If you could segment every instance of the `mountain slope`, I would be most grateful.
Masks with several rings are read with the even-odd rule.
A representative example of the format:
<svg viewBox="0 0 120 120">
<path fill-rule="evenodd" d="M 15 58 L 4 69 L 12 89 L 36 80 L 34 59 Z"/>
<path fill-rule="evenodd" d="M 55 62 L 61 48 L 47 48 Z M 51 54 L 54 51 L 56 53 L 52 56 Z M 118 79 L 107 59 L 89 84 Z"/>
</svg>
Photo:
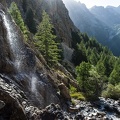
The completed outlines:
<svg viewBox="0 0 120 120">
<path fill-rule="evenodd" d="M 112 51 L 115 55 L 119 55 L 120 54 L 120 50 L 119 48 L 120 44 L 119 35 L 119 18 L 120 20 L 119 13 L 119 8 L 111 7 L 110 6 L 106 8 L 102 7 L 98 7 L 96 6 L 90 9 L 91 10 L 87 9 L 85 5 L 80 3 L 73 0 L 63 0 L 69 12 L 69 14 L 74 23 L 82 32 L 86 32 L 89 36 L 96 37 L 98 41 L 104 45 L 108 46 Z"/>
</svg>

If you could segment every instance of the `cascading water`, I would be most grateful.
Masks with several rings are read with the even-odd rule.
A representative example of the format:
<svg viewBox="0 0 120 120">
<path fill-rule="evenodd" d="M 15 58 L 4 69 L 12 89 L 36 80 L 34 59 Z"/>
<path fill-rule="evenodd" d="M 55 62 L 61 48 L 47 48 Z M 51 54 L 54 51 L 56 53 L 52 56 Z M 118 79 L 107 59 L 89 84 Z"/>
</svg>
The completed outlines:
<svg viewBox="0 0 120 120">
<path fill-rule="evenodd" d="M 5 14 L 2 10 L 0 6 L 0 23 L 2 26 L 0 30 L 2 31 L 1 34 L 0 43 L 2 43 L 1 47 L 0 45 L 0 50 L 5 49 L 0 57 L 3 55 L 3 57 L 6 61 L 5 61 L 5 68 L 9 67 L 9 62 L 11 66 L 10 72 L 7 72 L 8 69 L 6 69 L 1 73 L 4 79 L 9 78 L 10 81 L 18 87 L 24 91 L 26 98 L 28 98 L 31 103 L 41 107 L 42 108 L 43 108 L 51 103 L 58 103 L 59 101 L 58 97 L 56 95 L 56 91 L 55 89 L 47 78 L 46 74 L 42 75 L 40 74 L 45 72 L 42 68 L 41 70 L 41 65 L 39 60 L 35 55 L 33 51 L 24 43 L 24 39 L 19 29 L 12 19 L 10 15 L 5 10 Z M 1 68 L 1 70 L 4 66 L 0 66 Z M 6 62 L 7 60 L 8 62 L 8 64 L 6 64 Z M 4 54 L 7 52 L 8 52 L 8 54 Z M 6 48 L 7 46 L 7 50 Z"/>
<path fill-rule="evenodd" d="M 25 45 L 23 41 L 22 42 L 23 38 L 21 35 L 22 35 L 20 31 L 17 26 L 16 26 L 14 22 L 8 14 L 6 14 L 2 11 L 1 13 L 0 11 L 1 17 L 2 15 L 3 22 L 7 32 L 7 42 L 9 43 L 7 43 L 10 48 L 12 57 L 13 58 L 12 61 L 14 65 L 15 70 L 17 75 L 16 78 L 18 80 L 28 80 L 28 82 L 31 86 L 31 91 L 36 94 L 37 92 L 36 86 L 37 80 L 38 79 L 36 74 L 35 73 L 35 69 L 33 64 L 32 66 L 32 60 L 30 61 L 31 63 L 28 62 L 28 59 L 31 59 L 29 54 L 30 54 L 27 50 Z"/>
<path fill-rule="evenodd" d="M 22 66 L 23 63 L 22 62 L 24 61 L 25 57 L 24 45 L 20 42 L 22 41 L 19 41 L 19 37 L 21 36 L 18 35 L 18 31 L 15 31 L 15 27 L 17 26 L 12 26 L 13 22 L 14 21 L 10 21 L 8 17 L 9 16 L 3 15 L 3 18 L 5 26 L 7 30 L 7 37 L 8 43 L 11 49 L 11 51 L 13 54 L 14 59 L 13 60 L 15 67 L 17 70 L 19 72 L 23 70 L 21 66 Z"/>
</svg>

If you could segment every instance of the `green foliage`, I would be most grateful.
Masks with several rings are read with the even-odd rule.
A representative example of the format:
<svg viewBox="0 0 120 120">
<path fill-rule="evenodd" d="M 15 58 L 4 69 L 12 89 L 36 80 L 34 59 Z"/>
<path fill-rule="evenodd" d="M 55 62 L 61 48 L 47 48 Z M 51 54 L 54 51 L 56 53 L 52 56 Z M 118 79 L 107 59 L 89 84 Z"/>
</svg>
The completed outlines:
<svg viewBox="0 0 120 120">
<path fill-rule="evenodd" d="M 35 34 L 37 30 L 36 29 L 36 25 L 34 19 L 34 14 L 32 9 L 30 8 L 29 7 L 26 13 L 26 19 L 25 20 L 28 27 L 30 31 L 31 32 Z"/>
<path fill-rule="evenodd" d="M 73 53 L 72 57 L 72 61 L 76 67 L 78 65 L 83 61 L 87 62 L 86 49 L 83 41 L 82 40 L 80 44 L 77 44 L 76 48 Z"/>
<path fill-rule="evenodd" d="M 27 10 L 27 0 L 22 0 L 22 7 L 24 12 L 28 11 Z"/>
<path fill-rule="evenodd" d="M 42 53 L 46 60 L 49 65 L 54 65 L 58 62 L 59 58 L 59 50 L 57 44 L 54 40 L 55 40 L 56 36 L 52 34 L 53 25 L 50 23 L 50 19 L 48 14 L 44 11 L 43 10 L 42 18 L 42 22 L 39 24 L 37 32 L 35 35 L 35 45 L 40 52 Z"/>
<path fill-rule="evenodd" d="M 72 31 L 71 33 L 72 37 L 72 46 L 75 50 L 77 47 L 77 43 L 80 43 L 82 39 L 82 37 L 80 37 L 80 33 Z"/>
<path fill-rule="evenodd" d="M 90 75 L 89 72 L 91 68 L 91 65 L 89 63 L 83 62 L 80 64 L 81 65 L 76 67 L 77 79 L 79 84 L 82 89 L 83 92 L 86 92 L 86 85 L 89 75 Z"/>
<path fill-rule="evenodd" d="M 73 93 L 77 92 L 77 89 L 75 87 L 71 86 L 70 87 L 70 92 Z"/>
<path fill-rule="evenodd" d="M 116 62 L 116 64 L 113 70 L 110 75 L 109 80 L 110 83 L 114 85 L 119 84 L 120 82 L 120 66 L 119 62 Z"/>
<path fill-rule="evenodd" d="M 20 11 L 17 6 L 15 2 L 12 2 L 10 6 L 9 11 L 17 25 L 20 27 L 21 31 L 23 34 L 26 41 L 28 40 L 29 31 L 28 31 L 26 26 L 25 25 L 21 15 Z"/>
<path fill-rule="evenodd" d="M 115 81 L 115 78 L 116 80 L 117 78 L 116 82 L 117 80 L 119 82 L 118 78 L 119 80 L 118 74 L 120 73 L 118 67 L 116 70 L 115 68 L 115 64 L 118 58 L 113 55 L 110 50 L 98 43 L 95 38 L 87 38 L 89 37 L 85 34 L 80 34 L 79 32 L 79 43 L 78 41 L 75 42 L 78 42 L 76 45 L 75 49 L 72 56 L 72 61 L 76 67 L 78 65 L 83 61 L 88 62 L 92 65 L 96 66 L 96 69 L 100 76 L 104 78 L 107 77 L 107 79 L 108 79 L 110 75 L 110 80 L 112 84 L 116 84 L 112 81 Z M 117 66 L 119 66 L 120 64 L 120 62 L 119 62 Z M 78 39 L 76 36 L 75 38 L 78 40 Z"/>
<path fill-rule="evenodd" d="M 96 68 L 97 72 L 101 75 L 105 75 L 106 68 L 105 67 L 103 62 L 99 60 L 97 63 Z"/>
<path fill-rule="evenodd" d="M 87 99 L 91 100 L 95 100 L 98 99 L 98 98 L 101 94 L 103 83 L 105 78 L 99 75 L 96 69 L 96 67 L 90 65 L 92 64 L 88 63 L 83 62 L 80 64 L 81 65 L 76 67 L 77 79 L 80 87 L 86 98 Z"/>
<path fill-rule="evenodd" d="M 72 32 L 73 45 L 74 51 L 72 57 L 72 61 L 76 67 L 76 74 L 79 85 L 82 91 L 85 95 L 87 99 L 96 99 L 99 95 L 100 97 L 103 87 L 107 85 L 105 84 L 111 83 L 112 85 L 116 85 L 120 83 L 120 58 L 114 56 L 110 50 L 106 47 L 102 46 L 95 38 L 90 38 L 86 35 L 88 34 L 78 33 Z M 113 90 L 116 91 L 116 89 Z M 87 62 L 89 63 L 84 63 Z M 90 66 L 92 67 L 87 67 Z"/>
<path fill-rule="evenodd" d="M 103 76 L 102 76 L 97 72 L 96 67 L 92 66 L 90 72 L 89 70 L 90 74 L 90 75 L 88 79 L 88 83 L 86 87 L 87 91 L 86 93 L 85 93 L 87 98 L 90 100 L 94 100 L 98 99 L 98 98 L 101 94 L 103 88 L 103 84 L 106 78 Z"/>
<path fill-rule="evenodd" d="M 85 98 L 82 93 L 78 92 L 74 92 L 76 93 L 70 93 L 70 96 L 75 99 L 84 101 L 85 99 Z"/>
<path fill-rule="evenodd" d="M 83 93 L 79 92 L 77 92 L 77 89 L 75 87 L 71 86 L 70 87 L 70 96 L 75 99 L 80 100 L 85 100 L 85 96 L 84 98 Z"/>
<path fill-rule="evenodd" d="M 120 82 L 119 84 L 114 86 L 115 85 L 109 84 L 108 85 L 108 86 L 106 90 L 104 92 L 103 90 L 102 96 L 106 98 L 119 99 L 120 97 Z"/>
</svg>

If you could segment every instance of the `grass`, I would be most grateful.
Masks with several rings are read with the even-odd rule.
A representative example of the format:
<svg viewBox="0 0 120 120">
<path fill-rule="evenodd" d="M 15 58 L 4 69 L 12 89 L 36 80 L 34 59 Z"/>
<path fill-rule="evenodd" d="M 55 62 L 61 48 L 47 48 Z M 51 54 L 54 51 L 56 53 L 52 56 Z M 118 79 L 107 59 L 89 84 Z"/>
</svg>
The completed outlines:
<svg viewBox="0 0 120 120">
<path fill-rule="evenodd" d="M 71 97 L 75 99 L 85 101 L 85 98 L 81 92 L 76 92 L 74 93 L 70 93 Z"/>
<path fill-rule="evenodd" d="M 75 87 L 71 86 L 70 87 L 70 94 L 71 98 L 73 98 L 79 100 L 85 101 L 86 100 L 83 94 L 81 93 L 83 92 L 77 92 L 77 89 Z"/>
</svg>

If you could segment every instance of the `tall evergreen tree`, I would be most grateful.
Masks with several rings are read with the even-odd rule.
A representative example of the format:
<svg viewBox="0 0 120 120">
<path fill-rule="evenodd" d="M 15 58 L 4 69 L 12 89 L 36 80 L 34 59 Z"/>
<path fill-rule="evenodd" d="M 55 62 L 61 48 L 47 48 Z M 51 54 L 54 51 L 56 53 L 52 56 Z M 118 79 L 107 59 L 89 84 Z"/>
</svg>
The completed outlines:
<svg viewBox="0 0 120 120">
<path fill-rule="evenodd" d="M 115 61 L 117 62 L 116 63 L 114 68 L 110 75 L 109 80 L 110 83 L 114 85 L 116 85 L 120 83 L 120 59 L 119 59 Z"/>
<path fill-rule="evenodd" d="M 34 14 L 32 9 L 30 8 L 28 8 L 26 15 L 26 19 L 25 20 L 28 27 L 30 31 L 31 32 L 35 34 L 36 32 L 36 25 L 34 19 Z"/>
<path fill-rule="evenodd" d="M 83 92 L 86 92 L 86 84 L 88 80 L 90 74 L 89 73 L 89 72 L 91 68 L 91 64 L 89 63 L 83 62 L 78 66 L 76 67 L 77 79 L 79 84 L 82 89 Z"/>
<path fill-rule="evenodd" d="M 10 13 L 12 16 L 17 25 L 19 26 L 23 34 L 25 39 L 26 39 L 27 42 L 28 38 L 29 31 L 28 31 L 26 26 L 25 25 L 22 17 L 20 11 L 17 6 L 15 2 L 12 2 L 10 8 L 9 9 Z"/>
<path fill-rule="evenodd" d="M 59 59 L 59 50 L 57 46 L 57 42 L 56 44 L 55 41 L 54 41 L 56 37 L 56 36 L 51 33 L 53 33 L 52 28 L 53 30 L 53 26 L 50 22 L 50 19 L 48 14 L 44 11 L 43 10 L 42 17 L 42 22 L 39 24 L 37 32 L 35 35 L 35 44 L 36 46 L 43 55 L 44 56 L 46 60 L 49 65 L 52 65 L 57 63 Z"/>
<path fill-rule="evenodd" d="M 90 100 L 94 100 L 98 99 L 99 95 L 100 96 L 102 89 L 102 87 L 104 80 L 101 79 L 105 79 L 104 78 L 100 76 L 96 70 L 96 67 L 95 67 L 89 63 L 83 62 L 79 65 L 81 66 L 77 66 L 76 69 L 77 79 L 80 87 L 82 91 L 86 97 L 86 98 Z"/>
</svg>

